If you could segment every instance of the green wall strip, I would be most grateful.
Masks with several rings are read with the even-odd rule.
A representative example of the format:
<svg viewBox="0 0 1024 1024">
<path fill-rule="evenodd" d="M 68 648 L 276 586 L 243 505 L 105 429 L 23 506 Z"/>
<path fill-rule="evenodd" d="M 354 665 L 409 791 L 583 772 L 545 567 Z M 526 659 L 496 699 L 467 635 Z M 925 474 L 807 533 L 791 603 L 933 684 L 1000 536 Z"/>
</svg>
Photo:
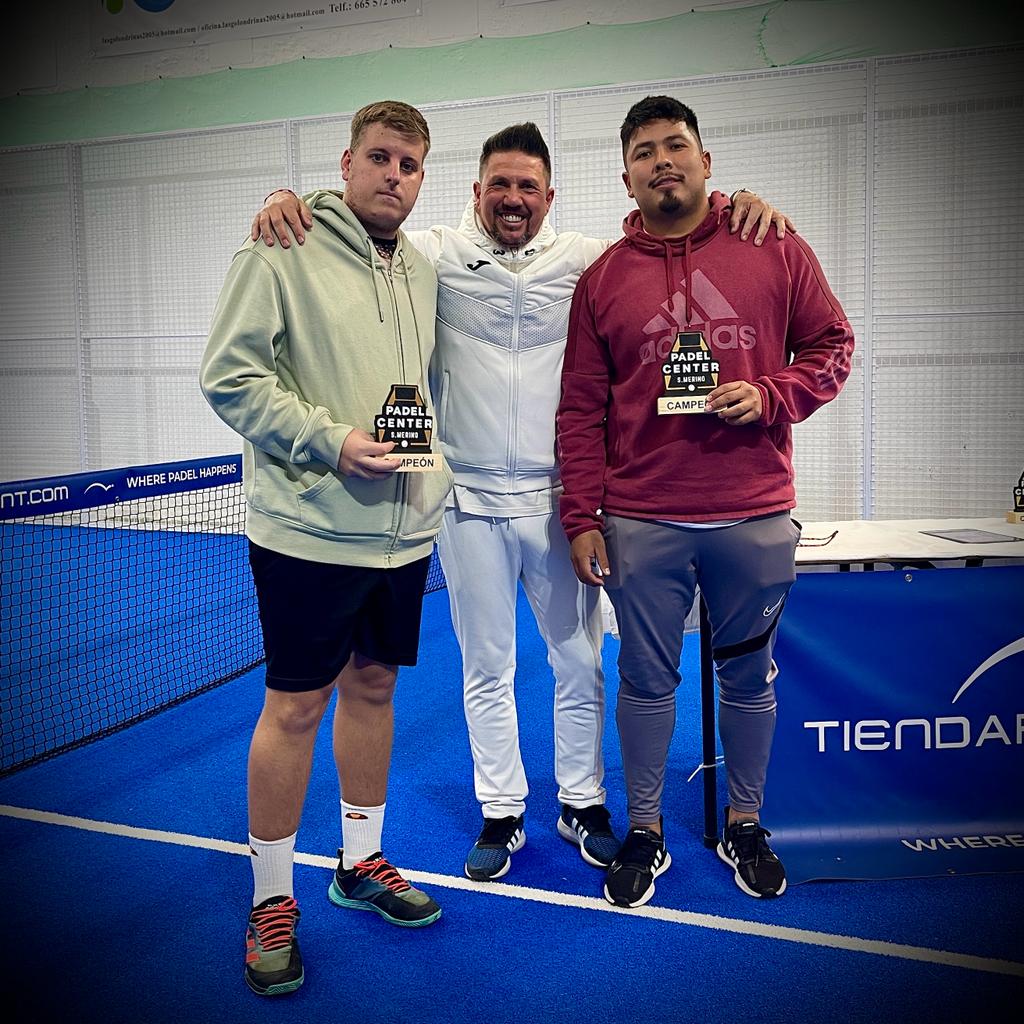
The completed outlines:
<svg viewBox="0 0 1024 1024">
<path fill-rule="evenodd" d="M 269 67 L 236 69 L 187 78 L 169 78 L 118 87 L 87 88 L 47 95 L 18 96 L 0 100 L 0 146 L 19 146 L 255 122 L 355 110 L 366 102 L 387 97 L 426 103 L 681 77 L 929 50 L 1003 44 L 1024 38 L 1017 5 L 996 2 L 906 4 L 868 0 L 781 0 L 753 7 L 712 12 L 693 12 L 657 21 L 615 26 L 588 25 L 555 33 L 517 38 L 480 38 L 461 43 L 408 49 L 393 49 L 336 58 L 303 59 Z"/>
</svg>

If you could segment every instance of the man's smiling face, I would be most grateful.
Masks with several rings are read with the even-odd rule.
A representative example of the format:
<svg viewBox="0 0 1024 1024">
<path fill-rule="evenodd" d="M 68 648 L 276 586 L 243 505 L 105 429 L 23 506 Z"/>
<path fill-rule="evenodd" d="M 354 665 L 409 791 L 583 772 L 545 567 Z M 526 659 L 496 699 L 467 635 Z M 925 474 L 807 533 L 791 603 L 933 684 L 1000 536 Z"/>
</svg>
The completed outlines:
<svg viewBox="0 0 1024 1024">
<path fill-rule="evenodd" d="M 494 152 L 487 160 L 481 175 L 482 180 L 474 184 L 475 205 L 480 220 L 487 234 L 501 245 L 511 248 L 520 248 L 538 233 L 554 196 L 543 160 L 519 151 Z"/>
</svg>

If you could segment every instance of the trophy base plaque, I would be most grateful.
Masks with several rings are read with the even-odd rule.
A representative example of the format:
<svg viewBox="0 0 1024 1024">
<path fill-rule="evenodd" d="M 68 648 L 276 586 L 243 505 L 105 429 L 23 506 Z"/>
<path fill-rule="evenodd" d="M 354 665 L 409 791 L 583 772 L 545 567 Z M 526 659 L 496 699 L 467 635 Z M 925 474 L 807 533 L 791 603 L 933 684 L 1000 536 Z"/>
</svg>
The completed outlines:
<svg viewBox="0 0 1024 1024">
<path fill-rule="evenodd" d="M 396 459 L 400 462 L 395 472 L 425 472 L 439 470 L 441 466 L 440 457 L 437 453 L 428 452 L 397 455 L 393 452 L 386 457 Z"/>
<path fill-rule="evenodd" d="M 1008 523 L 1019 525 L 1024 525 L 1024 511 L 1015 511 L 1011 510 L 1006 513 L 1006 519 Z"/>
<path fill-rule="evenodd" d="M 658 415 L 668 415 L 702 413 L 706 413 L 706 396 L 702 395 L 695 396 L 683 396 L 675 397 L 663 396 L 658 399 L 657 408 Z"/>
</svg>

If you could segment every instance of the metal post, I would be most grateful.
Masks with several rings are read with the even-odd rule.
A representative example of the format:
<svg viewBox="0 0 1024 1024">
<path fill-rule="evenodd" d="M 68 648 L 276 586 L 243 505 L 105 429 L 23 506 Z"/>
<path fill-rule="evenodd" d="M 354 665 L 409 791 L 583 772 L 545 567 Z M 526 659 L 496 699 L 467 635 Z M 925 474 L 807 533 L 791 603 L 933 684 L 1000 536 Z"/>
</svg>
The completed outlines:
<svg viewBox="0 0 1024 1024">
<path fill-rule="evenodd" d="M 716 846 L 718 841 L 716 751 L 715 691 L 711 630 L 706 604 L 701 594 L 699 601 L 700 678 L 704 816 L 704 845 L 709 848 Z"/>
</svg>

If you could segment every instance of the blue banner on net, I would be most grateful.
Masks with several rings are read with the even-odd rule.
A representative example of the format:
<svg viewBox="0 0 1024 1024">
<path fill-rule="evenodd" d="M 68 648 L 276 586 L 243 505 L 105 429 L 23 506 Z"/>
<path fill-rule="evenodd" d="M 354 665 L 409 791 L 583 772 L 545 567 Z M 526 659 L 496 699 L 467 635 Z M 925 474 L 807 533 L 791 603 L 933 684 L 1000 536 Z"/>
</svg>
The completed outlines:
<svg viewBox="0 0 1024 1024">
<path fill-rule="evenodd" d="M 241 456 L 233 455 L 154 465 L 127 467 L 56 477 L 0 484 L 0 521 L 68 512 L 133 500 L 211 487 L 242 480 Z"/>
<path fill-rule="evenodd" d="M 778 720 L 762 815 L 791 880 L 909 877 L 1024 870 L 1024 565 L 886 572 L 800 575 L 782 617 L 776 649 Z"/>
</svg>

